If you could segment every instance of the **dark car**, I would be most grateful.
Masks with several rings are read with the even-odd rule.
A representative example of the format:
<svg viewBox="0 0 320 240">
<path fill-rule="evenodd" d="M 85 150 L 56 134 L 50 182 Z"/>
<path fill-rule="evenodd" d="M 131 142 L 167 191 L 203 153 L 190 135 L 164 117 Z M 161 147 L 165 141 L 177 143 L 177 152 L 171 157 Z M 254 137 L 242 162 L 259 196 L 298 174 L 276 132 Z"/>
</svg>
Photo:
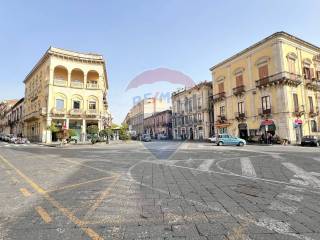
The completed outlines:
<svg viewBox="0 0 320 240">
<path fill-rule="evenodd" d="M 320 137 L 316 136 L 303 136 L 302 140 L 301 141 L 301 146 L 318 146 L 316 147 L 320 146 Z"/>
</svg>

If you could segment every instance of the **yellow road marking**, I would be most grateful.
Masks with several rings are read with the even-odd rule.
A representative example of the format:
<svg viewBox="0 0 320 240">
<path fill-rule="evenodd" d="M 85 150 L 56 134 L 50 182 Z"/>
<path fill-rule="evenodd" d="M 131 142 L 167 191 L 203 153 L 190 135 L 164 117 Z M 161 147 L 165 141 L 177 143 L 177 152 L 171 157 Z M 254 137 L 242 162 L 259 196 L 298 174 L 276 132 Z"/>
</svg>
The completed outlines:
<svg viewBox="0 0 320 240">
<path fill-rule="evenodd" d="M 86 226 L 84 222 L 83 222 L 75 216 L 74 216 L 72 212 L 63 206 L 46 192 L 44 189 L 34 182 L 26 175 L 17 168 L 11 163 L 2 156 L 0 154 L 0 159 L 7 165 L 16 171 L 16 173 L 22 177 L 32 188 L 40 194 L 49 202 L 55 207 L 71 221 L 76 225 L 80 227 L 92 240 L 103 240 L 103 238 L 99 236 L 96 232 Z"/>
<path fill-rule="evenodd" d="M 21 193 L 26 197 L 32 196 L 31 195 L 31 193 L 25 188 L 20 188 Z"/>
<path fill-rule="evenodd" d="M 42 207 L 39 206 L 35 208 L 37 212 L 43 220 L 44 222 L 48 224 L 48 223 L 52 222 L 52 220 L 50 216 Z"/>
<path fill-rule="evenodd" d="M 113 176 L 107 176 L 109 177 L 105 177 L 97 179 L 91 180 L 84 182 L 76 184 L 68 185 L 57 189 L 49 190 L 45 191 L 48 193 L 59 191 L 71 188 L 73 188 L 83 185 L 91 183 L 96 182 L 103 180 L 112 179 L 115 177 Z"/>
<path fill-rule="evenodd" d="M 120 176 L 117 176 L 112 182 L 100 195 L 95 201 L 95 203 L 93 205 L 86 214 L 86 216 L 90 215 L 91 213 L 97 209 L 105 198 L 109 195 L 110 195 L 111 191 L 111 190 L 117 181 L 119 180 Z"/>
</svg>

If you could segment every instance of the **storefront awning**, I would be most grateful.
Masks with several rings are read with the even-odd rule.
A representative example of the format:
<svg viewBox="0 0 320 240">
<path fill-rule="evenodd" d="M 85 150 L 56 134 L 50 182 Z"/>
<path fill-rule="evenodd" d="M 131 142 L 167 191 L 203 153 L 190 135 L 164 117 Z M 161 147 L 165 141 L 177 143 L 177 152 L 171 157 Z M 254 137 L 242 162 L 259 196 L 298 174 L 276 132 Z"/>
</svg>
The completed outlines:
<svg viewBox="0 0 320 240">
<path fill-rule="evenodd" d="M 274 131 L 276 130 L 276 126 L 273 120 L 269 119 L 264 120 L 262 121 L 260 126 L 260 130 L 270 131 Z"/>
</svg>

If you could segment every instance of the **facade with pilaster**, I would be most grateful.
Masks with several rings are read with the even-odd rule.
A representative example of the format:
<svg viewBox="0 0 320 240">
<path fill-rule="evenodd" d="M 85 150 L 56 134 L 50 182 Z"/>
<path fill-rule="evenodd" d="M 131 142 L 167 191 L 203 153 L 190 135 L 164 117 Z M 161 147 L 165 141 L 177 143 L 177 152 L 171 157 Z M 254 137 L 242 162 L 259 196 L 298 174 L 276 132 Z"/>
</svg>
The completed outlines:
<svg viewBox="0 0 320 240">
<path fill-rule="evenodd" d="M 85 141 L 87 137 L 86 128 L 91 125 L 96 125 L 101 129 L 111 126 L 111 117 L 108 111 L 107 93 L 108 89 L 108 82 L 105 62 L 102 55 L 87 53 L 81 53 L 58 48 L 50 47 L 24 80 L 25 85 L 24 130 L 24 134 L 30 141 L 49 143 L 58 139 L 51 131 L 49 126 L 54 125 L 58 128 L 74 129 L 77 135 L 78 140 Z"/>
<path fill-rule="evenodd" d="M 144 119 L 144 132 L 150 135 L 152 138 L 157 139 L 172 139 L 172 110 L 167 110 L 155 113 L 148 117 Z"/>
<path fill-rule="evenodd" d="M 224 132 L 247 139 L 257 136 L 263 137 L 270 134 L 294 143 L 299 143 L 303 135 L 319 135 L 320 78 L 320 48 L 301 39 L 284 32 L 277 32 L 211 68 L 213 87 L 213 97 L 215 113 L 215 127 L 219 133 Z"/>
<path fill-rule="evenodd" d="M 173 134 L 173 138 L 179 140 L 187 139 L 192 140 L 204 140 L 208 138 L 212 135 L 214 131 L 213 120 L 213 110 L 211 102 L 212 90 L 212 83 L 205 81 L 198 84 L 191 88 L 187 89 L 183 89 L 172 93 L 172 118 Z"/>
</svg>

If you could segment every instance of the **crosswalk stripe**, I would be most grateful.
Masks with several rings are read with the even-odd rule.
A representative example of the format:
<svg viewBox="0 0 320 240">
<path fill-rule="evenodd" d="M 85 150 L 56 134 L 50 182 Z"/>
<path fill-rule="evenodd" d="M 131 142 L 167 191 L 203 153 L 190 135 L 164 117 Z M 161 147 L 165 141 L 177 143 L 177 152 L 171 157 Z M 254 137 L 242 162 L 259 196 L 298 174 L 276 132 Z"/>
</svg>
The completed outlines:
<svg viewBox="0 0 320 240">
<path fill-rule="evenodd" d="M 201 165 L 199 165 L 198 169 L 201 170 L 205 171 L 209 170 L 214 161 L 213 159 L 207 159 L 209 160 L 204 160 Z"/>
<path fill-rule="evenodd" d="M 247 157 L 244 157 L 240 158 L 240 159 L 242 171 L 242 175 L 252 177 L 256 177 L 256 173 L 254 168 L 249 158 Z"/>
<path fill-rule="evenodd" d="M 296 178 L 300 178 L 306 183 L 311 186 L 316 187 L 320 187 L 320 180 L 317 178 L 312 174 L 308 172 L 294 164 L 289 162 L 283 162 L 282 165 L 284 166 L 294 173 Z M 294 180 L 296 179 L 291 179 Z"/>
</svg>

